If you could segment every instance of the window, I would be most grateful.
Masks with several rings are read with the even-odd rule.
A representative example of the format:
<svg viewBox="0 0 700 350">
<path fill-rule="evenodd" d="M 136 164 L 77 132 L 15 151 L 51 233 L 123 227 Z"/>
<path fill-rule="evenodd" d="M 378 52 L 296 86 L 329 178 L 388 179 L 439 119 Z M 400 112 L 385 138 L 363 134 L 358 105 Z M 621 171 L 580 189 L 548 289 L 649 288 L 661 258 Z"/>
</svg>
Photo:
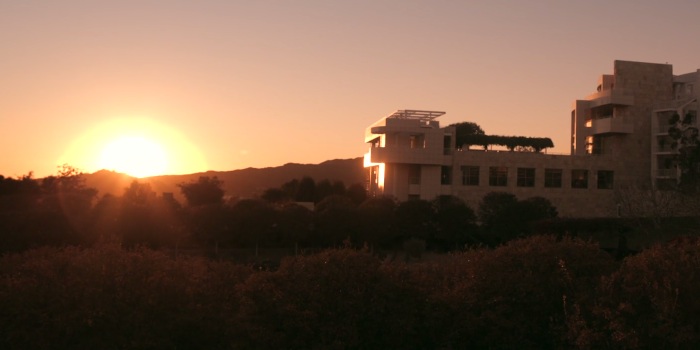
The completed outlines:
<svg viewBox="0 0 700 350">
<path fill-rule="evenodd" d="M 507 179 L 508 167 L 489 167 L 489 186 L 507 186 Z"/>
<path fill-rule="evenodd" d="M 549 188 L 562 188 L 562 173 L 563 173 L 562 169 L 545 169 L 544 187 Z"/>
<path fill-rule="evenodd" d="M 603 138 L 600 136 L 595 135 L 597 136 L 590 136 L 586 137 L 586 153 L 589 154 L 603 154 Z"/>
<path fill-rule="evenodd" d="M 416 194 L 409 194 L 407 198 L 409 201 L 412 200 L 420 200 L 420 195 Z"/>
<path fill-rule="evenodd" d="M 443 140 L 443 153 L 444 155 L 448 155 L 452 154 L 452 149 L 451 142 L 452 138 L 451 135 L 444 135 Z"/>
<path fill-rule="evenodd" d="M 612 189 L 613 187 L 613 171 L 601 170 L 600 169 L 597 173 L 597 188 L 600 189 Z"/>
<path fill-rule="evenodd" d="M 479 186 L 479 166 L 462 166 L 462 185 L 469 186 Z"/>
<path fill-rule="evenodd" d="M 442 166 L 441 169 L 441 184 L 444 185 L 448 185 L 452 184 L 452 167 L 446 166 Z"/>
<path fill-rule="evenodd" d="M 417 148 L 425 148 L 425 139 L 423 134 L 417 134 L 415 135 L 411 135 L 409 136 L 410 148 L 414 149 Z"/>
<path fill-rule="evenodd" d="M 408 178 L 410 186 L 411 185 L 419 185 L 421 181 L 421 169 L 420 165 L 409 165 L 408 174 Z"/>
<path fill-rule="evenodd" d="M 517 187 L 534 187 L 535 181 L 535 168 L 517 168 Z"/>
<path fill-rule="evenodd" d="M 588 170 L 578 169 L 573 169 L 572 172 L 571 187 L 574 188 L 578 188 L 583 189 L 588 188 Z"/>
</svg>

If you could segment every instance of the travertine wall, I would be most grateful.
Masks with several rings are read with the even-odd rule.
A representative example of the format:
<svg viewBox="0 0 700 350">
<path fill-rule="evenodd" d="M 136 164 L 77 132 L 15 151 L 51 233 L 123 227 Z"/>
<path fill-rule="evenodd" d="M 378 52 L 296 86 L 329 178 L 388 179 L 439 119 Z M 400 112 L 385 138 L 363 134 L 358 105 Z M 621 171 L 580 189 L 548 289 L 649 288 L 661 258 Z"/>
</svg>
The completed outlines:
<svg viewBox="0 0 700 350">
<path fill-rule="evenodd" d="M 674 95 L 672 65 L 622 61 L 614 61 L 614 74 L 601 76 L 593 94 L 574 103 L 571 116 L 572 156 L 558 156 L 527 152 L 455 151 L 448 155 L 444 154 L 444 135 L 452 135 L 450 149 L 454 150 L 454 128 L 440 128 L 436 120 L 427 123 L 416 120 L 386 119 L 367 129 L 365 140 L 372 139 L 371 127 L 381 126 L 381 137 L 386 148 L 372 149 L 369 156 L 374 163 L 386 163 L 386 172 L 384 193 L 403 201 L 416 196 L 429 201 L 439 195 L 453 195 L 461 197 L 473 208 L 477 208 L 482 197 L 491 191 L 507 191 L 522 199 L 535 196 L 547 197 L 558 209 L 561 216 L 576 217 L 617 216 L 618 210 L 617 191 L 627 188 L 645 187 L 652 184 L 652 141 L 657 137 L 651 135 L 652 111 L 672 102 Z M 480 166 L 480 183 L 477 187 L 462 185 L 461 166 Z M 508 167 L 507 186 L 489 186 L 489 167 Z M 562 188 L 543 187 L 546 168 L 562 169 Z M 535 168 L 535 187 L 517 186 L 517 168 Z M 573 169 L 588 170 L 588 187 L 584 189 L 571 187 Z M 612 171 L 614 175 L 613 189 L 599 189 L 597 185 L 597 171 Z M 595 132 L 601 143 L 600 154 L 586 154 L 586 138 Z M 421 185 L 409 184 L 409 170 L 416 165 L 420 167 Z M 422 134 L 425 138 L 425 147 L 411 148 L 409 140 L 413 134 Z M 444 165 L 452 168 L 452 184 L 441 184 L 441 169 Z M 593 116 L 600 118 L 598 122 L 587 123 Z"/>
</svg>

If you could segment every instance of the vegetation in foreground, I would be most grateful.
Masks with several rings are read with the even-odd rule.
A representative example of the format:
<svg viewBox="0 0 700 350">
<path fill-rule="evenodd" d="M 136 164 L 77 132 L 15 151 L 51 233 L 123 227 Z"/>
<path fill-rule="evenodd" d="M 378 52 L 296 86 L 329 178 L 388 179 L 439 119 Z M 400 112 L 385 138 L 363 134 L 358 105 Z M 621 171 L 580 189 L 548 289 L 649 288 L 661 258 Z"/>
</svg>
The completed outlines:
<svg viewBox="0 0 700 350">
<path fill-rule="evenodd" d="M 285 259 L 277 271 L 256 271 L 249 267 L 199 258 L 174 257 L 142 247 L 128 250 L 112 245 L 99 245 L 89 248 L 42 248 L 3 256 L 0 260 L 0 343 L 1 348 L 112 348 L 129 349 L 152 348 L 198 348 L 221 349 L 254 348 L 398 348 L 406 349 L 481 348 L 506 349 L 699 348 L 700 306 L 696 297 L 700 289 L 700 240 L 682 239 L 656 246 L 618 262 L 592 242 L 537 236 L 513 241 L 495 249 L 476 249 L 419 262 L 386 262 L 364 250 L 345 248 Z"/>
</svg>

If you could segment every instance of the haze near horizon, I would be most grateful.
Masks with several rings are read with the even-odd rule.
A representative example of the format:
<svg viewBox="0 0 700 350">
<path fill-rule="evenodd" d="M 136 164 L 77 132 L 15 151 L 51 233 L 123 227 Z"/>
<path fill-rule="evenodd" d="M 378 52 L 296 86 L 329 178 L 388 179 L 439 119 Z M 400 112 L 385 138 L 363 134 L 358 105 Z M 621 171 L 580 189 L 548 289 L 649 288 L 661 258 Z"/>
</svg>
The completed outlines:
<svg viewBox="0 0 700 350">
<path fill-rule="evenodd" d="M 53 2 L 33 1 L 0 1 L 0 73 L 3 78 L 0 84 L 0 175 L 17 176 L 33 171 L 39 177 L 54 174 L 58 165 L 67 163 L 89 173 L 104 168 L 141 176 L 275 166 L 290 162 L 317 163 L 330 159 L 359 157 L 367 150 L 361 139 L 365 127 L 398 109 L 446 110 L 442 125 L 468 120 L 480 124 L 488 134 L 551 137 L 557 153 L 568 153 L 571 103 L 593 92 L 599 75 L 612 73 L 614 59 L 674 64 L 674 75 L 698 70 L 700 50 L 691 40 L 700 30 L 696 17 L 700 4 L 692 1 L 596 1 L 578 2 L 540 1 L 524 2 L 331 1 L 267 2 L 209 1 L 73 1 Z"/>
</svg>

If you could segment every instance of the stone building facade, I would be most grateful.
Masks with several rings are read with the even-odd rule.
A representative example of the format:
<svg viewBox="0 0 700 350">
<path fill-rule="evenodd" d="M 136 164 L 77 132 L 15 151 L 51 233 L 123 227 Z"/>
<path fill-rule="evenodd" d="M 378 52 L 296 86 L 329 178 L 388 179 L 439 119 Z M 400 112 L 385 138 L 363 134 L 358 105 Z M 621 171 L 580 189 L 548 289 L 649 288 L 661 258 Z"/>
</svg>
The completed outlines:
<svg viewBox="0 0 700 350">
<path fill-rule="evenodd" d="M 600 76 L 595 93 L 574 102 L 571 114 L 571 155 L 550 155 L 545 153 L 459 148 L 455 143 L 455 127 L 440 127 L 438 119 L 445 112 L 412 110 L 401 110 L 381 119 L 365 130 L 365 142 L 371 146 L 364 158 L 368 173 L 368 189 L 372 194 L 393 196 L 401 201 L 416 198 L 429 200 L 441 195 L 454 195 L 463 199 L 474 209 L 484 195 L 493 191 L 511 192 L 521 199 L 536 196 L 547 197 L 557 208 L 562 217 L 599 217 L 620 215 L 619 191 L 628 188 L 649 188 L 675 182 L 679 176 L 673 160 L 676 152 L 671 146 L 668 134 L 669 118 L 675 113 L 682 115 L 697 115 L 697 99 L 698 71 L 674 77 L 671 65 L 624 61 L 615 61 L 613 74 Z"/>
</svg>

